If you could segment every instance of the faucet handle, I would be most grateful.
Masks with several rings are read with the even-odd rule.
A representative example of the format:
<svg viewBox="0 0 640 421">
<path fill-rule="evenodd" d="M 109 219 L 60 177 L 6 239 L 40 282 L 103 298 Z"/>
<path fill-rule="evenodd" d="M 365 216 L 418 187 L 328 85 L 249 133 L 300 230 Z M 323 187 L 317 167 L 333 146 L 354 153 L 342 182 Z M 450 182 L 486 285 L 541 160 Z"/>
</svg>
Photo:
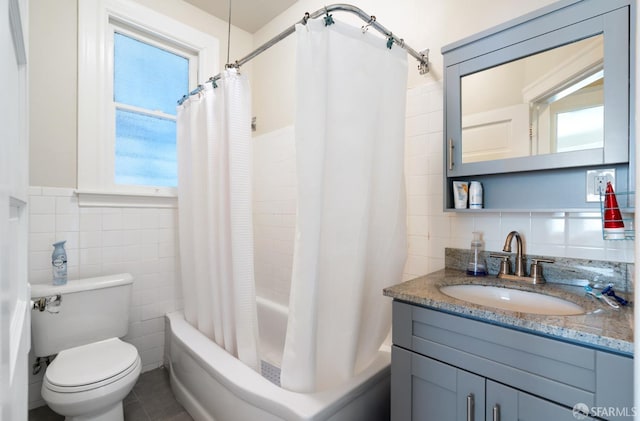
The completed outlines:
<svg viewBox="0 0 640 421">
<path fill-rule="evenodd" d="M 489 256 L 494 258 L 498 258 L 501 259 L 500 266 L 500 268 L 497 276 L 500 277 L 500 275 L 507 275 L 511 273 L 510 254 L 500 253 L 490 253 Z"/>
<path fill-rule="evenodd" d="M 540 263 L 544 262 L 549 263 L 553 263 L 556 261 L 551 259 L 537 258 L 532 258 L 531 260 L 532 262 L 530 268 L 530 276 L 533 280 L 533 284 L 541 284 L 546 282 L 543 275 L 543 267 Z"/>
</svg>

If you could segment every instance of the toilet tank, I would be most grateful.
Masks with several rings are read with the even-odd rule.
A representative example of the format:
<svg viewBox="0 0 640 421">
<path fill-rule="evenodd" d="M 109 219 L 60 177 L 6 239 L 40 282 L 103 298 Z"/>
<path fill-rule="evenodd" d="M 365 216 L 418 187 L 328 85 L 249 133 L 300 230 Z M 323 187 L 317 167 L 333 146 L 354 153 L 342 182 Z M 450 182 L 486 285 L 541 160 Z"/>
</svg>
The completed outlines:
<svg viewBox="0 0 640 421">
<path fill-rule="evenodd" d="M 45 284 L 31 284 L 31 296 L 34 301 L 39 298 L 60 294 L 62 298 L 59 307 L 51 309 L 56 312 L 32 310 L 32 343 L 35 356 L 39 357 L 56 354 L 61 350 L 109 338 L 125 336 L 128 330 L 133 277 L 127 273 L 75 280 L 70 280 L 64 285 L 57 286 Z"/>
</svg>

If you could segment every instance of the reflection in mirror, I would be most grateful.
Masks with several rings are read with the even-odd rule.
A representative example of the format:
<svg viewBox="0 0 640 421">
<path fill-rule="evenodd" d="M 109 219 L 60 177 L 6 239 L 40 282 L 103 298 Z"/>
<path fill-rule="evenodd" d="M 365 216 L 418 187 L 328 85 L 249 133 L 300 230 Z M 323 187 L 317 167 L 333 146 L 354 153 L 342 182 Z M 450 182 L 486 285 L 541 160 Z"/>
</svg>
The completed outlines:
<svg viewBox="0 0 640 421">
<path fill-rule="evenodd" d="M 603 36 L 599 35 L 464 76 L 461 83 L 462 101 L 462 159 L 464 163 L 573 151 L 603 147 L 604 97 Z"/>
</svg>

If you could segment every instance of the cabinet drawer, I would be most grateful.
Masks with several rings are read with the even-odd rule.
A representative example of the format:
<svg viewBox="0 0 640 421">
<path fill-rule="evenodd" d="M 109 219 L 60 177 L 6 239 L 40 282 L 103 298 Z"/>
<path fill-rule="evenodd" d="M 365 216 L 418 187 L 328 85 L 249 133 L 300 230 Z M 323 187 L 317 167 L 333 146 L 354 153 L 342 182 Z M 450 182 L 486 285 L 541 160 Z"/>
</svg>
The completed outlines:
<svg viewBox="0 0 640 421">
<path fill-rule="evenodd" d="M 580 401 L 592 407 L 595 403 L 596 381 L 596 351 L 580 346 L 438 311 L 394 301 L 393 308 L 393 342 L 397 345 L 429 357 L 514 387 L 527 392 L 571 407 Z"/>
</svg>

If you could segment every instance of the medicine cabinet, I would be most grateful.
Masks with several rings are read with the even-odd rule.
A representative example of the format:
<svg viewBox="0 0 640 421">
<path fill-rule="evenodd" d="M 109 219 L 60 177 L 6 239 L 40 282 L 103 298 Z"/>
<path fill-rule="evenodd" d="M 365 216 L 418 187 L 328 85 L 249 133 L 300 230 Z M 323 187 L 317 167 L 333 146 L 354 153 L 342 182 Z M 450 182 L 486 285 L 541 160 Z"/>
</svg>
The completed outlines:
<svg viewBox="0 0 640 421">
<path fill-rule="evenodd" d="M 452 181 L 478 180 L 484 184 L 485 208 L 490 209 L 557 210 L 598 208 L 599 204 L 586 202 L 586 169 L 611 168 L 616 172 L 616 190 L 632 190 L 634 144 L 631 140 L 630 123 L 634 105 L 630 99 L 635 53 L 632 24 L 636 6 L 631 0 L 562 0 L 546 7 L 483 32 L 443 47 L 445 82 L 445 122 L 444 145 L 445 155 L 445 211 L 453 208 Z"/>
</svg>

